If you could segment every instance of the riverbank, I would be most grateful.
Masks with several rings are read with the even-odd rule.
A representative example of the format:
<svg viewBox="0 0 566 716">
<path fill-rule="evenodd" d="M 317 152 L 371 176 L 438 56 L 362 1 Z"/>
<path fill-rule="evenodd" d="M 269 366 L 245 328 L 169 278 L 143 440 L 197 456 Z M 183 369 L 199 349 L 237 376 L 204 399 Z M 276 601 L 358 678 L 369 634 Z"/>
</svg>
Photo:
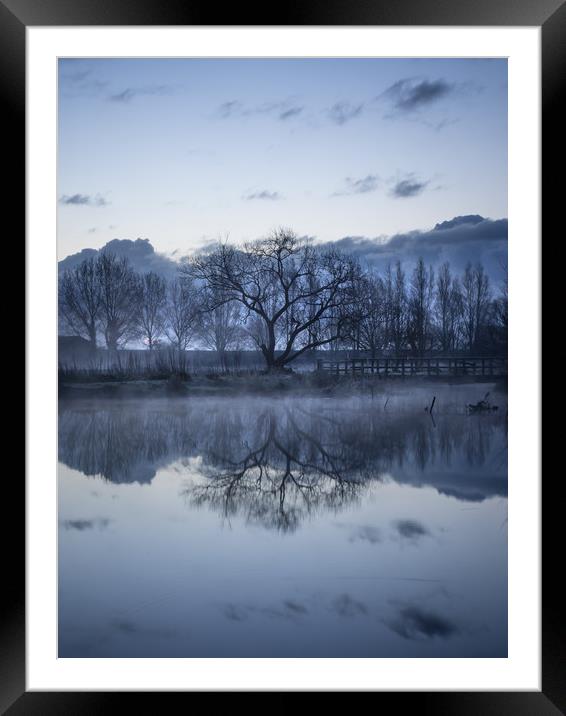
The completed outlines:
<svg viewBox="0 0 566 716">
<path fill-rule="evenodd" d="M 226 396 L 249 395 L 284 396 L 288 395 L 341 397 L 385 393 L 391 386 L 420 387 L 428 383 L 448 386 L 453 385 L 494 384 L 494 379 L 470 376 L 450 377 L 414 377 L 410 378 L 369 376 L 337 376 L 322 372 L 290 373 L 276 374 L 261 373 L 251 374 L 210 374 L 206 375 L 152 379 L 127 379 L 105 376 L 71 380 L 59 377 L 59 398 L 64 400 L 98 398 L 182 398 L 202 396 Z M 506 378 L 495 382 L 497 389 L 506 392 L 507 388 Z"/>
</svg>

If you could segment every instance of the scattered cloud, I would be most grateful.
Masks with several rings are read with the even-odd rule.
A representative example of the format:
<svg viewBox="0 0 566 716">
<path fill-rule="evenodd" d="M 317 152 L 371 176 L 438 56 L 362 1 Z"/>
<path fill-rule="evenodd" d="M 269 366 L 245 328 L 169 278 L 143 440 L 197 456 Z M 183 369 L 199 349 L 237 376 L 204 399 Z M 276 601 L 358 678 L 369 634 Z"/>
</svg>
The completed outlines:
<svg viewBox="0 0 566 716">
<path fill-rule="evenodd" d="M 363 104 L 352 104 L 346 101 L 336 102 L 332 107 L 330 107 L 327 113 L 332 122 L 340 126 L 345 124 L 360 115 L 363 109 Z"/>
<path fill-rule="evenodd" d="M 388 100 L 396 111 L 406 113 L 411 113 L 417 111 L 450 95 L 455 90 L 455 85 L 443 79 L 430 80 L 425 78 L 413 77 L 399 80 L 390 86 L 381 96 Z"/>
<path fill-rule="evenodd" d="M 144 624 L 138 624 L 126 619 L 121 619 L 111 621 L 111 627 L 122 636 L 148 638 L 172 638 L 179 633 L 171 629 L 147 626 Z"/>
<path fill-rule="evenodd" d="M 342 617 L 352 617 L 365 615 L 369 612 L 365 604 L 359 601 L 354 599 L 348 594 L 342 594 L 332 601 L 331 609 L 339 616 Z"/>
<path fill-rule="evenodd" d="M 83 531 L 93 529 L 97 527 L 100 529 L 105 529 L 110 524 L 110 520 L 105 518 L 101 518 L 97 519 L 86 519 L 62 520 L 59 524 L 63 529 L 68 530 Z"/>
<path fill-rule="evenodd" d="M 70 195 L 62 195 L 59 199 L 59 203 L 65 205 L 104 207 L 110 204 L 102 195 L 98 194 L 93 196 L 85 194 L 78 193 Z"/>
<path fill-rule="evenodd" d="M 302 113 L 305 107 L 299 106 L 294 106 L 281 112 L 279 115 L 279 119 L 283 121 L 289 119 L 298 115 Z"/>
<path fill-rule="evenodd" d="M 83 61 L 77 60 L 60 60 L 62 70 L 59 83 L 61 93 L 65 98 L 88 97 L 94 97 L 100 95 L 107 87 L 109 82 L 98 79 L 94 73 L 92 68 L 79 64 Z"/>
<path fill-rule="evenodd" d="M 413 520 L 399 520 L 394 523 L 395 529 L 402 538 L 413 541 L 416 541 L 422 537 L 430 535 L 429 530 L 423 525 L 417 521 Z"/>
<path fill-rule="evenodd" d="M 226 604 L 221 607 L 225 617 L 231 621 L 239 622 L 246 621 L 249 617 L 256 616 L 266 617 L 270 619 L 275 619 L 294 620 L 309 613 L 308 608 L 303 604 L 294 600 L 288 599 L 282 601 L 281 606 L 270 606 L 247 604 L 239 605 L 231 603 Z"/>
<path fill-rule="evenodd" d="M 351 533 L 349 539 L 350 542 L 361 541 L 366 541 L 372 544 L 376 544 L 382 541 L 381 533 L 379 529 L 370 525 L 362 525 L 356 527 Z"/>
<path fill-rule="evenodd" d="M 236 100 L 232 100 L 223 103 L 219 106 L 218 111 L 219 116 L 224 119 L 230 118 L 236 114 L 240 114 L 242 110 L 242 103 Z"/>
<path fill-rule="evenodd" d="M 277 201 L 283 198 L 280 193 L 276 191 L 263 190 L 261 191 L 253 192 L 248 194 L 243 197 L 246 200 L 260 200 Z"/>
<path fill-rule="evenodd" d="M 331 196 L 340 196 L 356 194 L 363 194 L 375 191 L 379 185 L 379 177 L 373 174 L 369 174 L 364 177 L 356 179 L 351 177 L 346 177 L 345 180 L 346 188 L 344 191 L 336 192 Z"/>
<path fill-rule="evenodd" d="M 410 640 L 422 640 L 438 638 L 447 639 L 458 633 L 458 629 L 456 625 L 444 617 L 415 606 L 405 606 L 400 608 L 396 617 L 385 622 L 389 628 L 403 638 Z"/>
<path fill-rule="evenodd" d="M 120 103 L 128 103 L 138 96 L 162 96 L 171 94 L 174 89 L 171 85 L 147 85 L 149 86 L 135 87 L 129 87 L 119 92 L 108 95 L 109 101 Z"/>
<path fill-rule="evenodd" d="M 286 121 L 298 116 L 304 111 L 305 107 L 289 99 L 280 101 L 266 102 L 255 105 L 247 105 L 239 100 L 231 100 L 223 103 L 218 107 L 217 114 L 222 119 L 230 119 L 236 117 L 247 117 L 255 115 L 269 115 L 281 121 Z"/>
<path fill-rule="evenodd" d="M 408 198 L 417 196 L 422 193 L 429 183 L 429 181 L 420 181 L 411 174 L 406 177 L 406 178 L 396 181 L 391 190 L 391 195 L 395 198 Z"/>
</svg>

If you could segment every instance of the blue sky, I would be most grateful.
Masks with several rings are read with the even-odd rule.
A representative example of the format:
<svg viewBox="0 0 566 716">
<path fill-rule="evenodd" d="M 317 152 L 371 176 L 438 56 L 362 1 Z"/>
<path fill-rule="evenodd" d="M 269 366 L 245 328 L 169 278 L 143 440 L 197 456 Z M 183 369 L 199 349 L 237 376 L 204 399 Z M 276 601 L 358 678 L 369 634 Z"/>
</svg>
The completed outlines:
<svg viewBox="0 0 566 716">
<path fill-rule="evenodd" d="M 112 239 L 149 238 L 156 251 L 177 257 L 221 237 L 236 242 L 259 237 L 282 225 L 325 242 L 349 236 L 384 237 L 417 229 L 425 230 L 456 215 L 477 214 L 497 220 L 507 216 L 507 60 L 399 59 L 67 59 L 59 61 L 58 247 L 60 259 L 87 247 L 99 248 Z"/>
</svg>

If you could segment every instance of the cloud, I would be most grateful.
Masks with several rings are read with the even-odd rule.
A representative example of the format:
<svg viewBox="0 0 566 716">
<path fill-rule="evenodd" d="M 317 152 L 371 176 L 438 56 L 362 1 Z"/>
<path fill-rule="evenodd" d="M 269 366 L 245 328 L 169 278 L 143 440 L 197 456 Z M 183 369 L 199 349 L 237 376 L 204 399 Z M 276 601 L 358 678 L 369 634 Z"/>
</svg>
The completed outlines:
<svg viewBox="0 0 566 716">
<path fill-rule="evenodd" d="M 342 101 L 334 104 L 327 112 L 330 119 L 337 125 L 341 126 L 352 120 L 360 115 L 363 109 L 363 104 L 354 105 L 346 101 Z"/>
<path fill-rule="evenodd" d="M 390 102 L 395 110 L 405 113 L 411 113 L 438 101 L 450 95 L 455 90 L 455 85 L 446 81 L 443 79 L 431 80 L 423 78 L 412 77 L 403 79 L 396 82 L 381 95 Z"/>
<path fill-rule="evenodd" d="M 382 538 L 379 529 L 370 525 L 362 525 L 355 528 L 351 533 L 349 540 L 350 542 L 361 541 L 366 541 L 372 544 L 380 543 Z"/>
<path fill-rule="evenodd" d="M 420 181 L 413 177 L 413 175 L 409 175 L 407 178 L 397 181 L 394 185 L 391 191 L 391 195 L 395 198 L 408 198 L 416 196 L 422 193 L 429 183 L 428 181 Z"/>
<path fill-rule="evenodd" d="M 242 103 L 236 100 L 232 100 L 223 103 L 219 106 L 218 111 L 220 117 L 226 119 L 231 117 L 236 114 L 240 114 L 242 110 Z"/>
<path fill-rule="evenodd" d="M 173 92 L 173 87 L 169 85 L 148 85 L 150 86 L 134 87 L 129 87 L 117 93 L 108 95 L 108 101 L 120 103 L 130 103 L 135 97 L 142 96 L 162 96 L 170 94 Z"/>
<path fill-rule="evenodd" d="M 64 205 L 87 206 L 101 207 L 109 205 L 109 203 L 102 195 L 98 194 L 94 196 L 77 193 L 70 195 L 62 195 L 59 199 L 59 203 Z"/>
<path fill-rule="evenodd" d="M 279 115 L 279 119 L 283 121 L 289 119 L 298 115 L 304 111 L 304 107 L 300 106 L 294 106 L 281 112 Z"/>
<path fill-rule="evenodd" d="M 275 201 L 283 199 L 279 192 L 275 191 L 262 190 L 262 191 L 255 192 L 248 194 L 243 197 L 246 200 L 264 200 Z"/>
<path fill-rule="evenodd" d="M 430 533 L 426 527 L 420 523 L 414 520 L 399 520 L 393 524 L 400 536 L 406 539 L 415 541 L 425 536 L 428 536 Z"/>
<path fill-rule="evenodd" d="M 372 266 L 379 270 L 385 270 L 388 264 L 392 264 L 399 260 L 404 263 L 407 270 L 420 256 L 428 263 L 436 265 L 449 261 L 454 271 L 462 271 L 468 261 L 474 262 L 481 261 L 493 281 L 500 282 L 503 277 L 501 263 L 506 262 L 507 252 L 508 226 L 507 218 L 495 220 L 472 214 L 457 217 L 445 222 L 437 223 L 432 230 L 416 230 L 385 237 L 346 236 L 336 241 L 322 243 L 322 247 L 335 248 L 351 254 L 358 258 L 363 264 Z"/>
<path fill-rule="evenodd" d="M 378 188 L 379 182 L 379 177 L 376 175 L 370 174 L 362 178 L 356 179 L 347 176 L 344 181 L 347 187 L 346 191 L 336 192 L 331 196 L 339 196 L 369 193 L 374 191 Z"/>
<path fill-rule="evenodd" d="M 247 117 L 257 115 L 270 115 L 281 121 L 286 121 L 298 116 L 304 111 L 305 107 L 294 102 L 289 99 L 270 102 L 266 102 L 256 105 L 247 105 L 239 100 L 231 100 L 223 103 L 218 107 L 217 112 L 218 116 L 223 119 L 230 119 L 236 117 Z"/>
<path fill-rule="evenodd" d="M 447 639 L 458 633 L 459 630 L 456 625 L 447 619 L 440 615 L 427 611 L 415 606 L 400 607 L 397 617 L 385 622 L 389 628 L 403 638 L 410 640 L 421 640 L 438 638 Z"/>
<path fill-rule="evenodd" d="M 135 240 L 125 239 L 114 239 L 107 243 L 99 250 L 88 248 L 67 257 L 59 262 L 58 267 L 60 273 L 68 269 L 72 269 L 86 259 L 95 258 L 101 253 L 107 252 L 126 257 L 137 272 L 144 273 L 153 271 L 170 279 L 176 276 L 178 263 L 161 254 L 157 253 L 148 239 L 139 238 Z"/>
<path fill-rule="evenodd" d="M 100 95 L 104 89 L 108 86 L 108 82 L 99 79 L 95 76 L 91 67 L 86 67 L 82 64 L 82 60 L 63 59 L 59 61 L 59 65 L 60 69 L 59 78 L 60 91 L 65 98 L 90 97 L 94 97 Z"/>
<path fill-rule="evenodd" d="M 332 603 L 331 609 L 340 617 L 353 617 L 367 614 L 368 612 L 366 605 L 364 603 L 354 599 L 348 594 L 344 593 L 335 599 Z"/>
<path fill-rule="evenodd" d="M 231 621 L 239 622 L 246 621 L 249 617 L 257 615 L 271 619 L 295 620 L 309 613 L 308 608 L 304 605 L 294 600 L 288 599 L 282 601 L 282 606 L 261 606 L 250 604 L 239 605 L 231 603 L 226 604 L 221 607 L 225 617 Z"/>
<path fill-rule="evenodd" d="M 63 529 L 68 530 L 83 531 L 93 529 L 98 526 L 99 529 L 105 529 L 109 524 L 111 520 L 104 518 L 98 519 L 86 519 L 64 520 L 59 523 Z"/>
<path fill-rule="evenodd" d="M 75 84 L 84 82 L 84 80 L 92 74 L 92 70 L 88 69 L 85 69 L 61 75 L 61 79 L 64 81 Z"/>
</svg>

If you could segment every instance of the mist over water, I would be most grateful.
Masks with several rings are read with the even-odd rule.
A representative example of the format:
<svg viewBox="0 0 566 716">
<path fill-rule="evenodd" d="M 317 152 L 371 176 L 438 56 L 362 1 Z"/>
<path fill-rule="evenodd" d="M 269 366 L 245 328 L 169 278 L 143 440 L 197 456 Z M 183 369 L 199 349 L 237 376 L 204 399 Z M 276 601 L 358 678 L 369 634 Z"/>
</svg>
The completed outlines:
<svg viewBox="0 0 566 716">
<path fill-rule="evenodd" d="M 505 396 L 497 397 L 498 412 L 469 416 L 465 406 L 482 398 L 490 386 L 424 387 L 418 389 L 403 387 L 363 398 L 201 398 L 177 400 L 61 402 L 59 421 L 59 656 L 300 657 L 507 656 L 507 433 Z M 434 391 L 437 400 L 432 415 L 428 411 Z"/>
</svg>

